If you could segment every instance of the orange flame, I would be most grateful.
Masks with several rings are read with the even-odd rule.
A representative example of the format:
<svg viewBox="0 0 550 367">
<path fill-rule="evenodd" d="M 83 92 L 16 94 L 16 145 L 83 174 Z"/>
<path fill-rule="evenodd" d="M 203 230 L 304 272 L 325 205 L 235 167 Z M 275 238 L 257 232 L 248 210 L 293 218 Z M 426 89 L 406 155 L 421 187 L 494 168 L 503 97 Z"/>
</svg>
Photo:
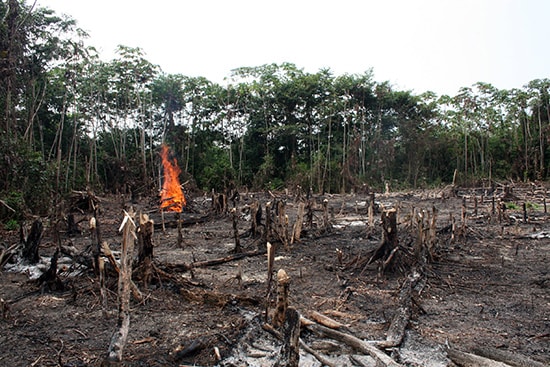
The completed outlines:
<svg viewBox="0 0 550 367">
<path fill-rule="evenodd" d="M 160 209 L 166 211 L 181 212 L 184 206 L 186 206 L 186 200 L 181 188 L 179 180 L 179 175 L 181 171 L 177 164 L 177 160 L 175 158 L 171 159 L 169 157 L 169 147 L 163 144 L 162 146 L 161 155 L 164 172 L 164 181 L 161 193 Z"/>
</svg>

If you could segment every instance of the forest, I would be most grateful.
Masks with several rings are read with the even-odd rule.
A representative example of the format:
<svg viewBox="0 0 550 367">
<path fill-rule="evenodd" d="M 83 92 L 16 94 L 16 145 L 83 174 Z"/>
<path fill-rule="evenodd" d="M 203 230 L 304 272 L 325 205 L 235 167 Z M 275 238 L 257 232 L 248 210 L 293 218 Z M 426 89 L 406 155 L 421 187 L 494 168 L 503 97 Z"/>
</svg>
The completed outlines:
<svg viewBox="0 0 550 367">
<path fill-rule="evenodd" d="M 299 186 L 320 193 L 350 193 L 365 187 L 428 188 L 448 183 L 473 184 L 486 180 L 543 181 L 548 177 L 550 102 L 550 79 L 536 79 L 510 90 L 501 90 L 482 82 L 461 88 L 455 96 L 439 95 L 429 91 L 419 94 L 396 88 L 386 81 L 377 81 L 366 60 L 366 71 L 362 74 L 335 75 L 328 69 L 310 73 L 291 63 L 246 66 L 232 70 L 221 85 L 202 77 L 163 73 L 161 66 L 148 62 L 144 49 L 120 45 L 117 50 L 118 57 L 109 61 L 101 60 L 94 48 L 86 44 L 87 34 L 78 28 L 75 20 L 46 8 L 36 8 L 18 0 L 0 2 L 0 117 L 0 193 L 2 222 L 17 221 L 22 213 L 43 214 L 52 207 L 52 201 L 73 190 L 91 189 L 111 193 L 122 193 L 138 197 L 157 191 L 161 181 L 159 150 L 162 142 L 170 146 L 182 169 L 182 179 L 190 190 L 208 191 L 236 187 L 255 189 L 276 189 Z"/>
</svg>

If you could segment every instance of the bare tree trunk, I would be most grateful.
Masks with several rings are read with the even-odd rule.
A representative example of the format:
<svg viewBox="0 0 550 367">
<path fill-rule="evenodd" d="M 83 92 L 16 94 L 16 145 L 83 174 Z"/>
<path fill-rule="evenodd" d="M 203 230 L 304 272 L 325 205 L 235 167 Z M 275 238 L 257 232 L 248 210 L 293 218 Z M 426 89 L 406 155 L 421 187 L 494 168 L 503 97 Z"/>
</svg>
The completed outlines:
<svg viewBox="0 0 550 367">
<path fill-rule="evenodd" d="M 123 236 L 121 256 L 121 266 L 118 285 L 119 305 L 119 312 L 117 324 L 118 329 L 114 333 L 111 340 L 107 356 L 103 363 L 103 366 L 121 366 L 123 349 L 126 344 L 129 331 L 130 317 L 130 310 L 129 306 L 130 300 L 131 281 L 135 231 L 136 227 L 133 218 L 132 214 L 125 213 L 122 229 L 123 231 Z"/>
</svg>

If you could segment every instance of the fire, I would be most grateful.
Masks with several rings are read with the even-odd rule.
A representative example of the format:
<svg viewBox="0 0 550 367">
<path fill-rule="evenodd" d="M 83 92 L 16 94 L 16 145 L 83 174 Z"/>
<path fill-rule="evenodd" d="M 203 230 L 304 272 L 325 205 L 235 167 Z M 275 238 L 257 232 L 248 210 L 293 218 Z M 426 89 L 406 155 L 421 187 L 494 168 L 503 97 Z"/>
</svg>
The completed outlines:
<svg viewBox="0 0 550 367">
<path fill-rule="evenodd" d="M 168 146 L 162 144 L 161 155 L 164 173 L 164 181 L 161 193 L 161 197 L 160 206 L 161 210 L 166 211 L 181 212 L 184 206 L 186 206 L 186 200 L 179 181 L 179 175 L 181 171 L 177 164 L 176 158 L 170 159 Z"/>
</svg>

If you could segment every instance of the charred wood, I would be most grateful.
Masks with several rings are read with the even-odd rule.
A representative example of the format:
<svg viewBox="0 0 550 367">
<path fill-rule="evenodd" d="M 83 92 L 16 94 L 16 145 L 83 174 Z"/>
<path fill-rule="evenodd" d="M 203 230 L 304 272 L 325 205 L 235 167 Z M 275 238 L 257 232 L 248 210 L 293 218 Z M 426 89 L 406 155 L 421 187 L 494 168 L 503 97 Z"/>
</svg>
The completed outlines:
<svg viewBox="0 0 550 367">
<path fill-rule="evenodd" d="M 514 367 L 545 367 L 545 364 L 535 361 L 527 357 L 504 350 L 488 347 L 478 347 L 473 349 L 474 353 L 482 357 L 488 358 L 497 361 L 502 362 Z"/>
<path fill-rule="evenodd" d="M 281 327 L 285 322 L 288 306 L 288 296 L 290 284 L 290 278 L 284 270 L 280 269 L 277 274 L 277 302 L 275 312 L 273 318 L 272 323 L 275 328 Z"/>
<path fill-rule="evenodd" d="M 75 220 L 74 214 L 71 213 L 67 215 L 67 235 L 70 237 L 81 234 L 81 231 L 78 224 Z"/>
<path fill-rule="evenodd" d="M 59 250 L 58 248 L 52 256 L 51 260 L 50 265 L 47 271 L 41 275 L 38 279 L 38 283 L 40 284 L 42 292 L 46 291 L 46 287 L 49 291 L 60 291 L 64 290 L 65 286 L 61 280 L 58 276 L 57 267 L 59 254 Z"/>
<path fill-rule="evenodd" d="M 352 335 L 317 324 L 315 322 L 302 318 L 302 324 L 308 329 L 316 333 L 339 341 L 362 353 L 367 354 L 374 358 L 380 365 L 391 367 L 400 367 L 402 366 L 381 350 L 374 346 Z"/>
<path fill-rule="evenodd" d="M 461 367 L 509 367 L 511 365 L 491 359 L 479 356 L 475 354 L 463 352 L 452 348 L 447 348 L 447 356 L 457 365 Z"/>
<path fill-rule="evenodd" d="M 279 360 L 275 363 L 275 367 L 299 367 L 300 333 L 300 314 L 293 308 L 288 308 L 285 312 L 285 316 L 283 326 L 283 343 Z"/>
<path fill-rule="evenodd" d="M 213 260 L 198 261 L 187 264 L 171 264 L 167 263 L 162 265 L 165 269 L 182 272 L 190 271 L 194 268 L 202 268 L 206 267 L 219 265 L 225 263 L 237 260 L 247 257 L 262 255 L 266 254 L 266 250 L 257 250 L 255 251 L 243 252 L 236 254 L 232 254 L 222 258 L 212 259 Z"/>
<path fill-rule="evenodd" d="M 37 220 L 33 222 L 30 233 L 25 237 L 23 226 L 20 227 L 20 237 L 22 242 L 24 246 L 22 255 L 25 260 L 30 264 L 34 264 L 38 263 L 39 259 L 39 254 L 38 250 L 40 245 L 43 229 L 42 221 Z"/>
</svg>

